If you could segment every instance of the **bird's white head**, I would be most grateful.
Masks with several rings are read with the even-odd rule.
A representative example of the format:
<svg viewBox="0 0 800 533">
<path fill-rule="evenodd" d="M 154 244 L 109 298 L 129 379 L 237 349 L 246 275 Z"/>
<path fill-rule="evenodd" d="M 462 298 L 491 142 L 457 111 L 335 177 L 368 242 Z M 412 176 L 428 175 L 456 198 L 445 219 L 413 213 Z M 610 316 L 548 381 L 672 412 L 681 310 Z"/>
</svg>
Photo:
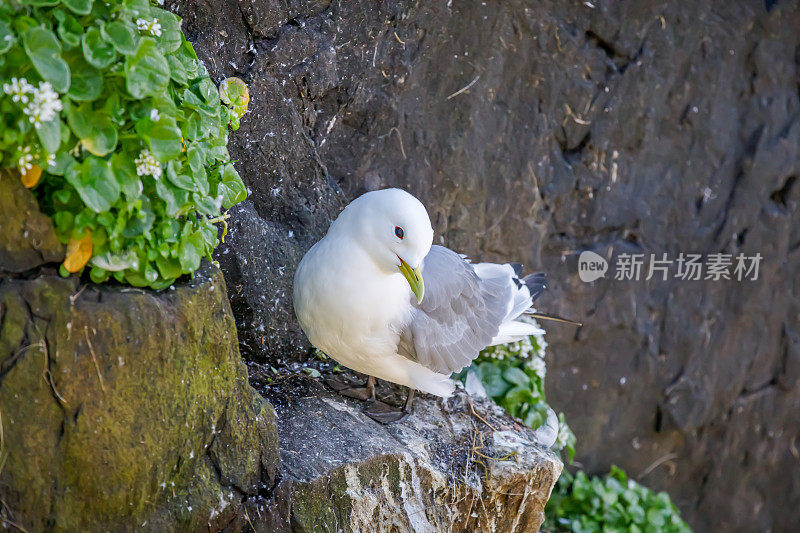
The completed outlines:
<svg viewBox="0 0 800 533">
<path fill-rule="evenodd" d="M 365 193 L 347 206 L 330 228 L 329 233 L 347 232 L 375 262 L 379 269 L 389 274 L 397 273 L 398 269 L 405 276 L 418 300 L 421 301 L 424 290 L 421 272 L 421 263 L 430 250 L 433 238 L 433 231 L 428 213 L 422 203 L 409 193 L 399 189 L 392 188 Z"/>
</svg>

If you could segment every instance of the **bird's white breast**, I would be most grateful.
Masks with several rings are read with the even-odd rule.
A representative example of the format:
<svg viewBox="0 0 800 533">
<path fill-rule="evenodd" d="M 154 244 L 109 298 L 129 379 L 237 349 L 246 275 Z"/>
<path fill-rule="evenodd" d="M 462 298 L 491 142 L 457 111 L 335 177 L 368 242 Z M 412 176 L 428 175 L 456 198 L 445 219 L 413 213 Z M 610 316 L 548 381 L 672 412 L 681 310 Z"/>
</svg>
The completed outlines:
<svg viewBox="0 0 800 533">
<path fill-rule="evenodd" d="M 398 337 L 396 329 L 406 321 L 410 310 L 411 291 L 402 273 L 382 273 L 363 250 L 346 239 L 333 239 L 330 235 L 313 246 L 300 262 L 294 281 L 294 297 L 295 311 L 306 334 L 314 345 L 344 365 L 358 371 L 378 376 L 377 367 L 381 366 L 381 359 L 395 355 Z"/>
</svg>

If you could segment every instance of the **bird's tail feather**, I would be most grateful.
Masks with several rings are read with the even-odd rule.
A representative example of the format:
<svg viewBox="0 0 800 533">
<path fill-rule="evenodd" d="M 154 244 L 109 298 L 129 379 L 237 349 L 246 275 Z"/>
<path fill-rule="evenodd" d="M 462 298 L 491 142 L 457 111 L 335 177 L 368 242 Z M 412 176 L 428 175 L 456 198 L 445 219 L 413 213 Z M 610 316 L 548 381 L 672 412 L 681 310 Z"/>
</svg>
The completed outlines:
<svg viewBox="0 0 800 533">
<path fill-rule="evenodd" d="M 454 383 L 448 375 L 440 374 L 418 364 L 413 364 L 408 366 L 408 371 L 410 382 L 408 385 L 423 392 L 446 398 L 451 397 L 455 389 Z"/>
<path fill-rule="evenodd" d="M 492 340 L 490 345 L 495 345 L 518 341 L 528 336 L 545 333 L 542 329 L 533 324 L 514 320 L 502 323 L 497 334 Z"/>
</svg>

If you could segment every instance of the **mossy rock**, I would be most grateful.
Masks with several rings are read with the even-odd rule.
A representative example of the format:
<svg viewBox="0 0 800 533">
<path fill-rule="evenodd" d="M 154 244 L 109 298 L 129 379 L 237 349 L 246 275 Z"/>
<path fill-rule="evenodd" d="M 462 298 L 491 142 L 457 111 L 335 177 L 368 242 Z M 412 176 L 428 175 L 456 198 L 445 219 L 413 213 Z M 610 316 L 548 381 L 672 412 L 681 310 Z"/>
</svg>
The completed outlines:
<svg viewBox="0 0 800 533">
<path fill-rule="evenodd" d="M 60 262 L 64 257 L 64 246 L 57 238 L 52 222 L 49 217 L 40 212 L 37 199 L 21 182 L 20 174 L 16 170 L 0 169 L 0 271 L 19 273 L 50 262 Z"/>
<path fill-rule="evenodd" d="M 30 531 L 169 529 L 193 531 L 214 521 L 230 521 L 246 498 L 274 483 L 278 461 L 274 410 L 248 385 L 246 369 L 239 356 L 236 330 L 227 299 L 224 281 L 218 270 L 207 267 L 191 282 L 160 293 L 120 287 L 79 286 L 77 280 L 43 276 L 33 280 L 0 280 L 0 402 L 4 437 L 4 466 L 0 474 L 0 493 L 8 519 Z M 220 510 L 221 493 L 230 501 Z"/>
</svg>

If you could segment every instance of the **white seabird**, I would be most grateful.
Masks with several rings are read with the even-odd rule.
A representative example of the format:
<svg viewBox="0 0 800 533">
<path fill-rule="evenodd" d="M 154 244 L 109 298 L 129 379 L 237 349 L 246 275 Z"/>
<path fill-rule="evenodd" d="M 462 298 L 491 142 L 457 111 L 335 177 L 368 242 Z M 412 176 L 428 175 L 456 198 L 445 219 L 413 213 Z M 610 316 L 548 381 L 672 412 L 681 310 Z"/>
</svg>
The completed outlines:
<svg viewBox="0 0 800 533">
<path fill-rule="evenodd" d="M 487 346 L 515 341 L 543 331 L 532 324 L 518 320 L 545 289 L 544 274 L 534 274 L 520 278 L 520 265 L 484 263 L 472 264 L 466 258 L 444 247 L 432 245 L 433 233 L 429 217 L 422 203 L 410 194 L 397 188 L 366 193 L 349 204 L 332 224 L 326 235 L 305 254 L 294 276 L 294 307 L 301 326 L 312 344 L 344 366 L 370 376 L 367 388 L 342 391 L 349 396 L 374 400 L 374 377 L 410 387 L 409 396 L 402 411 L 392 410 L 377 401 L 365 412 L 377 420 L 387 422 L 401 419 L 409 410 L 414 389 L 447 398 L 455 391 L 450 375 L 463 369 Z"/>
</svg>

